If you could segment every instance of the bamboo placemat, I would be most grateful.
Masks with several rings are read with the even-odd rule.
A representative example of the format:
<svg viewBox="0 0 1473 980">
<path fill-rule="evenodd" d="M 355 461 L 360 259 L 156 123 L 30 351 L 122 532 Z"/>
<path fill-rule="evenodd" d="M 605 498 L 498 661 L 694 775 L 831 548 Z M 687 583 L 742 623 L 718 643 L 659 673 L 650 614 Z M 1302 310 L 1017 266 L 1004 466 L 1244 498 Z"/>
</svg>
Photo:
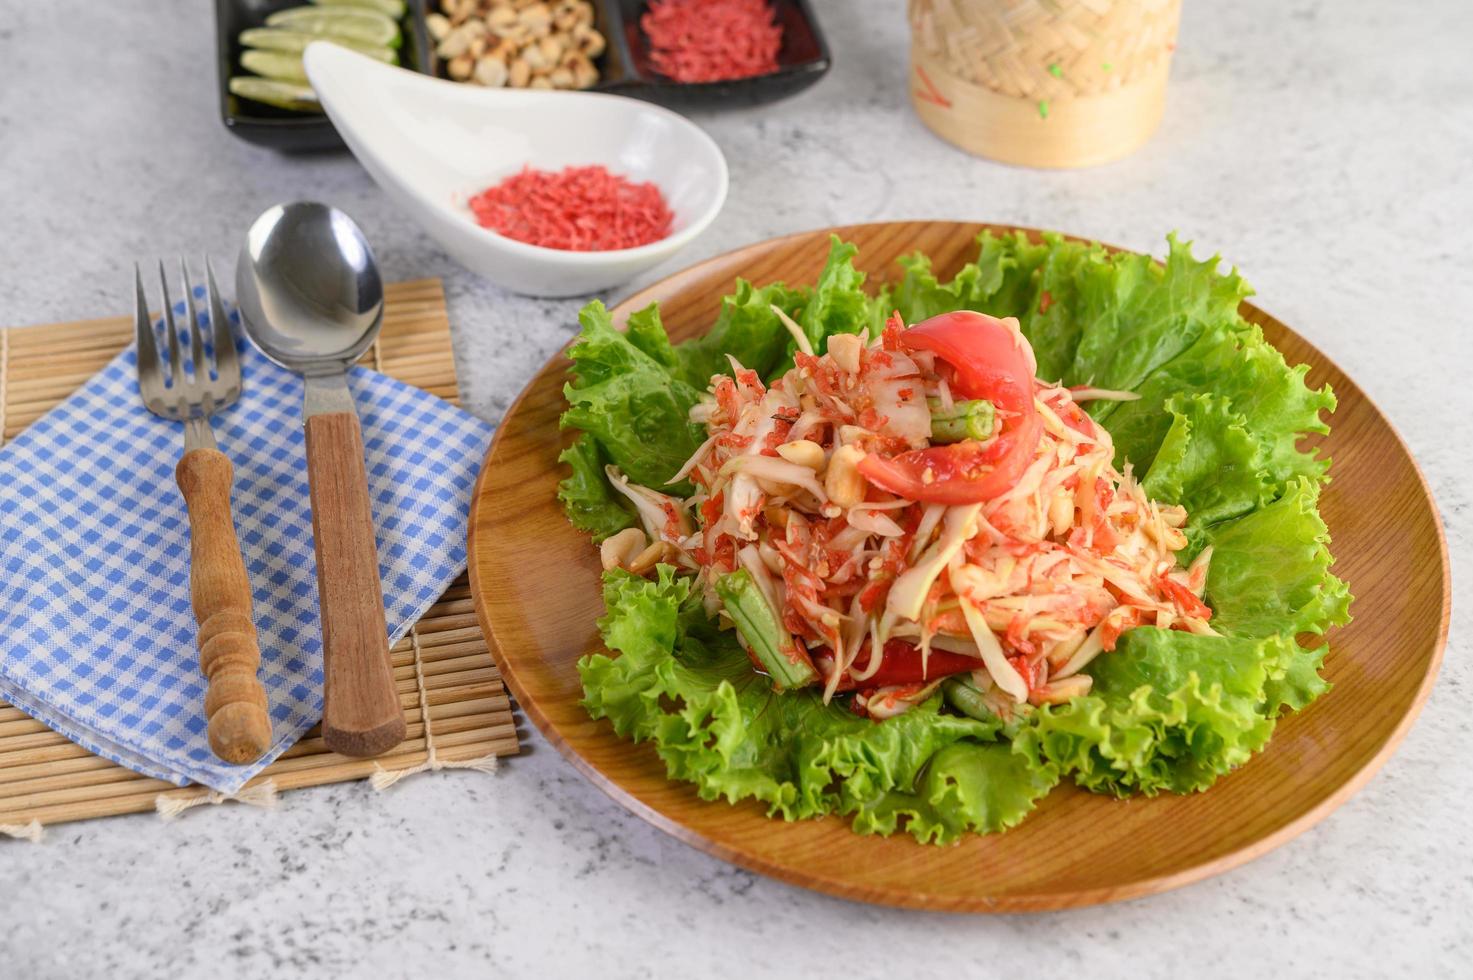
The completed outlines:
<svg viewBox="0 0 1473 980">
<path fill-rule="evenodd" d="M 407 739 L 390 754 L 371 760 L 347 758 L 326 750 L 317 727 L 249 783 L 240 795 L 248 799 L 265 785 L 286 789 L 364 778 L 382 769 L 392 773 L 425 765 L 430 744 L 441 764 L 516 754 L 518 741 L 508 696 L 478 624 L 464 575 L 392 650 L 394 672 L 407 727 Z M 141 775 L 92 754 L 0 699 L 0 824 L 53 823 L 155 809 L 160 798 L 178 803 L 209 800 L 203 787 L 182 787 Z M 0 437 L 10 439 L 83 384 L 133 339 L 131 318 L 119 317 L 25 328 L 0 328 Z M 384 325 L 379 338 L 361 362 L 455 403 L 459 396 L 442 285 L 437 278 L 388 285 Z"/>
</svg>

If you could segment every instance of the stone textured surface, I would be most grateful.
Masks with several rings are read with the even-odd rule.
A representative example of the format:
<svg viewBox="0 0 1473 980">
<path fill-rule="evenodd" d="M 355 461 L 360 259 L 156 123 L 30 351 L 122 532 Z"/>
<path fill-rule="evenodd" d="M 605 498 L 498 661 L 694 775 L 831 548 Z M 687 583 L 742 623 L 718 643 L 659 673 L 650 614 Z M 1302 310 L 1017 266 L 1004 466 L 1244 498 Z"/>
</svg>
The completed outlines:
<svg viewBox="0 0 1473 980">
<path fill-rule="evenodd" d="M 191 976 L 746 975 L 825 971 L 881 977 L 902 963 L 939 977 L 1081 972 L 1097 978 L 1276 974 L 1337 977 L 1458 973 L 1472 956 L 1473 839 L 1465 803 L 1473 793 L 1473 739 L 1465 706 L 1473 629 L 1467 602 L 1457 609 L 1444 674 L 1419 723 L 1386 769 L 1340 811 L 1298 840 L 1231 874 L 1157 898 L 1058 915 L 987 919 L 896 912 L 831 900 L 736 870 L 671 840 L 605 799 L 535 735 L 500 775 L 423 775 L 379 796 L 360 783 L 291 793 L 275 815 L 229 806 L 197 811 L 171 826 L 147 815 L 56 827 L 41 846 L 0 842 L 0 972 L 15 976 Z M 930 136 L 907 109 L 902 5 L 894 0 L 819 0 L 837 67 L 815 90 L 775 107 L 699 115 L 731 160 L 732 194 L 722 217 L 673 267 L 766 236 L 833 223 L 904 217 L 979 218 L 1055 227 L 1149 250 L 1173 227 L 1241 266 L 1265 307 L 1306 334 L 1366 387 L 1411 443 L 1441 504 L 1463 598 L 1473 565 L 1468 439 L 1473 191 L 1473 77 L 1466 58 L 1473 8 L 1458 0 L 1417 5 L 1304 0 L 1187 4 L 1166 118 L 1157 138 L 1128 161 L 1082 172 L 1034 173 L 970 159 Z M 0 24 L 0 318 L 16 325 L 125 311 L 132 260 L 185 250 L 233 256 L 237 234 L 269 203 L 308 196 L 344 207 L 366 227 L 390 279 L 437 274 L 446 280 L 467 404 L 494 421 L 537 367 L 571 335 L 576 302 L 513 298 L 464 273 L 399 215 L 348 155 L 286 159 L 235 141 L 217 122 L 213 28 L 206 3 L 121 1 L 87 6 L 9 2 Z"/>
</svg>

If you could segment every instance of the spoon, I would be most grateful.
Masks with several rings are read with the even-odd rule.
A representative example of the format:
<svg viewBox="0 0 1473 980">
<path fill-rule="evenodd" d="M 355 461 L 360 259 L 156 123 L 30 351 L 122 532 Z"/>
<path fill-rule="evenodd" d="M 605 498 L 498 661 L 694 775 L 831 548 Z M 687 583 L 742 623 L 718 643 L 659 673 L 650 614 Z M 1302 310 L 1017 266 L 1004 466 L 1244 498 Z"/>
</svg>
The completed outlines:
<svg viewBox="0 0 1473 980">
<path fill-rule="evenodd" d="M 301 202 L 271 207 L 249 228 L 237 265 L 237 295 L 245 333 L 266 357 L 305 378 L 303 411 L 322 627 L 324 666 L 323 738 L 329 748 L 346 756 L 380 755 L 404 739 L 405 725 L 393 679 L 360 424 L 346 381 L 348 368 L 375 340 L 383 319 L 383 287 L 371 249 L 358 226 L 344 213 L 321 203 Z"/>
</svg>

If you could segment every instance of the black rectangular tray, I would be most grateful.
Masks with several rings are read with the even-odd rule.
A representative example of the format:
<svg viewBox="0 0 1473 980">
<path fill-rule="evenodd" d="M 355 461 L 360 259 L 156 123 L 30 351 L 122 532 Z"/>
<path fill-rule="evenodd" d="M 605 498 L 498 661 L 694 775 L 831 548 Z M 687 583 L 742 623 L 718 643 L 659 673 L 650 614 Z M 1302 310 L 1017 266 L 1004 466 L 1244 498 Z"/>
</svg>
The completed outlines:
<svg viewBox="0 0 1473 980">
<path fill-rule="evenodd" d="M 593 0 L 599 29 L 609 44 L 596 62 L 601 79 L 591 90 L 634 97 L 680 109 L 740 108 L 768 103 L 796 94 L 817 82 L 831 67 L 830 51 L 808 0 L 769 0 L 784 28 L 776 72 L 751 78 L 707 83 L 681 83 L 662 76 L 650 66 L 648 46 L 638 22 L 647 0 Z M 307 0 L 216 0 L 218 83 L 221 120 L 229 131 L 243 140 L 282 151 L 299 152 L 342 149 L 343 142 L 326 115 L 294 112 L 239 98 L 229 93 L 228 78 L 240 72 L 240 32 L 261 25 L 270 13 Z M 424 17 L 435 0 L 408 0 L 400 56 L 401 67 L 444 78 L 443 68 L 428 35 Z"/>
<path fill-rule="evenodd" d="M 607 38 L 607 49 L 595 62 L 601 78 L 590 90 L 635 97 L 676 108 L 736 108 L 763 104 L 793 95 L 817 82 L 831 67 L 830 52 L 808 0 L 769 0 L 783 27 L 783 40 L 778 55 L 778 71 L 765 75 L 723 82 L 683 83 L 664 77 L 650 66 L 648 45 L 638 23 L 647 0 L 592 0 L 596 15 L 595 27 Z M 442 65 L 431 49 L 424 72 L 445 78 Z M 418 15 L 422 23 L 426 5 L 420 4 Z"/>
<path fill-rule="evenodd" d="M 237 39 L 243 30 L 263 25 L 266 17 L 277 10 L 301 5 L 308 0 L 215 0 L 220 117 L 228 130 L 238 137 L 252 143 L 287 152 L 306 152 L 344 148 L 344 143 L 325 114 L 295 112 L 236 97 L 229 92 L 228 79 L 243 72 L 239 66 L 242 47 Z M 403 39 L 399 54 L 401 66 L 432 75 L 431 56 L 424 25 L 425 0 L 408 0 L 406 16 L 401 26 Z"/>
<path fill-rule="evenodd" d="M 641 98 L 676 108 L 733 108 L 759 105 L 791 96 L 816 83 L 831 68 L 831 54 L 808 0 L 769 0 L 784 30 L 778 57 L 778 70 L 770 74 L 728 81 L 683 84 L 664 77 L 650 66 L 647 41 L 638 23 L 646 0 L 596 0 L 596 6 L 608 9 L 611 30 L 608 35 L 611 50 L 619 54 L 610 61 L 595 89 Z"/>
</svg>

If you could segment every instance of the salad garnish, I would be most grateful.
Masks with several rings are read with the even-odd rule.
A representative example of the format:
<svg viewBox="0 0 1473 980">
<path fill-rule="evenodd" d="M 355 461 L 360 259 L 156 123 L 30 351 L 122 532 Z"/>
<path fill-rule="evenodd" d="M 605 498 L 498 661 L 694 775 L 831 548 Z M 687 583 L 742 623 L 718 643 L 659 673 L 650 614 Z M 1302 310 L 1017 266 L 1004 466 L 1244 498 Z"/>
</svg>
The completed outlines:
<svg viewBox="0 0 1473 980">
<path fill-rule="evenodd" d="M 1108 794 L 1200 791 L 1263 747 L 1283 709 L 1299 710 L 1323 692 L 1324 632 L 1348 620 L 1349 591 L 1333 574 L 1317 500 L 1328 463 L 1297 443 L 1335 404 L 1329 389 L 1312 389 L 1237 311 L 1247 286 L 1172 239 L 1164 264 L 1073 241 L 982 235 L 977 260 L 943 283 L 921 255 L 904 259 L 898 284 L 869 295 L 851 247 L 836 240 L 816 287 L 739 284 L 706 336 L 672 345 L 654 306 L 633 315 L 621 333 L 597 302 L 584 309 L 563 424 L 580 432 L 561 458 L 572 470 L 559 492 L 571 519 L 599 540 L 607 614 L 599 625 L 611 653 L 580 661 L 588 711 L 628 737 L 654 742 L 672 777 L 694 782 L 705 798 L 758 798 L 785 819 L 847 813 L 855 830 L 941 841 L 1015 825 L 1062 778 Z"/>
<path fill-rule="evenodd" d="M 1079 672 L 1129 630 L 1144 624 L 1216 636 L 1204 595 L 1211 548 L 1183 567 L 1175 556 L 1185 545 L 1186 508 L 1150 501 L 1126 465 L 1117 472 L 1109 433 L 1082 410 L 1074 391 L 1034 378 L 1035 360 L 1016 319 L 958 310 L 906 327 L 896 313 L 872 341 L 867 331 L 829 336 L 822 356 L 798 340 L 794 366 L 768 384 L 734 356 L 687 415 L 707 436 L 666 484 L 690 481 L 697 489 L 686 498 L 633 484 L 611 463 L 606 475 L 637 509 L 642 529 L 627 529 L 603 544 L 603 566 L 653 574 L 657 556 L 695 575 L 707 609 L 732 626 L 753 663 L 780 691 L 814 685 L 827 704 L 843 693 L 853 711 L 874 719 L 890 718 L 932 697 L 944 681 L 970 689 L 954 701 L 1008 721 L 1025 705 L 1057 704 L 1089 692 L 1093 678 Z"/>
</svg>

